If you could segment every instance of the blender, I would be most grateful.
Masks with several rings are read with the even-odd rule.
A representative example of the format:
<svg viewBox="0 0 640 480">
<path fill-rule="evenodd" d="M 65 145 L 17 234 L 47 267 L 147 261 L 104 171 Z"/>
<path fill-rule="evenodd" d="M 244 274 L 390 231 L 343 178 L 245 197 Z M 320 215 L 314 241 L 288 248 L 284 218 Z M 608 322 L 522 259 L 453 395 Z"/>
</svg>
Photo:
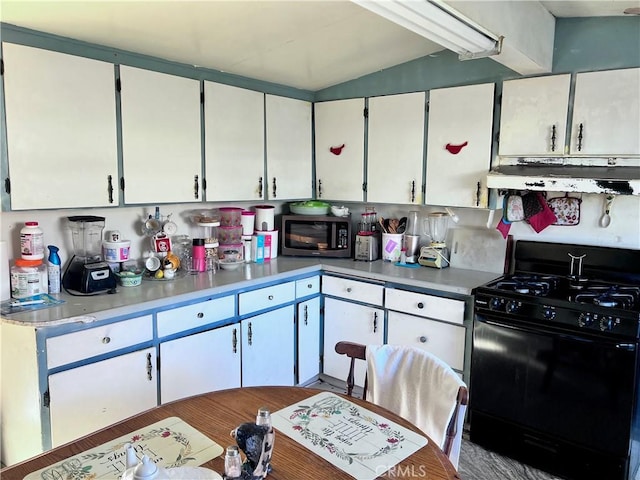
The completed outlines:
<svg viewBox="0 0 640 480">
<path fill-rule="evenodd" d="M 96 216 L 72 216 L 67 218 L 67 226 L 71 230 L 74 255 L 68 264 L 62 279 L 63 286 L 68 293 L 79 295 L 90 295 L 115 291 L 116 278 L 109 266 L 102 258 L 102 233 L 105 226 L 105 218 Z"/>
<path fill-rule="evenodd" d="M 449 252 L 446 244 L 446 240 L 448 228 L 449 214 L 445 212 L 434 212 L 429 214 L 425 220 L 425 234 L 429 236 L 431 240 L 429 245 L 421 248 L 418 262 L 420 265 L 438 268 L 445 268 L 449 266 Z"/>
</svg>

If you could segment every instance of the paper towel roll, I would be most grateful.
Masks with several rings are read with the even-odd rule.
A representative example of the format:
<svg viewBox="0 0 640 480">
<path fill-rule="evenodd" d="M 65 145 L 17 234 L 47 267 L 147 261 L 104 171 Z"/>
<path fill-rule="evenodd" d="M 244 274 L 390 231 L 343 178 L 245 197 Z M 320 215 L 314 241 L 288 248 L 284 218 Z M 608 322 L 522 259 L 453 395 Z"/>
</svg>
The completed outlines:
<svg viewBox="0 0 640 480">
<path fill-rule="evenodd" d="M 4 301 L 10 298 L 10 268 L 8 252 L 8 245 L 6 241 L 0 241 L 0 300 Z"/>
</svg>

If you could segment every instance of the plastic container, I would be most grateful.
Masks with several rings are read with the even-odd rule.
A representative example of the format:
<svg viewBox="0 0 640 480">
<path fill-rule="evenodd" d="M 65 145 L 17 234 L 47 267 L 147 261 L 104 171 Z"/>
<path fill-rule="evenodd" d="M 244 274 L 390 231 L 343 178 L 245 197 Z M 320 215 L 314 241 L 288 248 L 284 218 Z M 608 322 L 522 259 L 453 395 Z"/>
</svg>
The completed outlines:
<svg viewBox="0 0 640 480">
<path fill-rule="evenodd" d="M 223 207 L 219 209 L 221 218 L 220 223 L 221 226 L 241 226 L 241 216 L 243 209 L 238 207 Z"/>
<path fill-rule="evenodd" d="M 130 240 L 125 240 L 116 242 L 103 241 L 103 252 L 104 260 L 108 262 L 123 262 L 129 260 L 130 250 Z"/>
<path fill-rule="evenodd" d="M 48 270 L 46 265 L 40 260 L 34 260 L 16 259 L 11 269 L 11 297 L 18 299 L 40 294 L 46 294 L 48 290 Z"/>
<path fill-rule="evenodd" d="M 255 221 L 255 212 L 245 210 L 241 212 L 242 234 L 244 236 L 248 236 L 252 235 L 254 231 Z"/>
<path fill-rule="evenodd" d="M 50 244 L 48 247 L 49 251 L 49 255 L 47 264 L 48 272 L 48 293 L 53 294 L 60 293 L 61 287 L 61 261 L 58 254 L 59 248 Z"/>
<path fill-rule="evenodd" d="M 25 222 L 25 226 L 20 231 L 21 258 L 27 260 L 40 260 L 44 258 L 44 239 L 43 232 L 39 227 L 38 222 L 31 221 Z"/>
<path fill-rule="evenodd" d="M 206 253 L 204 245 L 204 239 L 193 239 L 192 244 L 192 260 L 193 264 L 192 266 L 193 270 L 198 272 L 202 272 L 206 271 Z"/>
<path fill-rule="evenodd" d="M 118 273 L 115 273 L 119 280 L 120 285 L 124 287 L 128 287 L 139 286 L 142 281 L 142 272 L 138 272 L 132 271 L 126 270 L 128 271 L 122 271 Z"/>
<path fill-rule="evenodd" d="M 218 228 L 218 236 L 219 244 L 225 244 L 227 245 L 240 243 L 242 238 L 243 226 L 222 226 Z"/>
<path fill-rule="evenodd" d="M 274 229 L 274 217 L 275 207 L 270 205 L 259 205 L 255 207 L 256 211 L 255 220 L 255 231 L 269 231 Z"/>
<path fill-rule="evenodd" d="M 398 234 L 382 233 L 382 257 L 383 261 L 397 262 L 400 260 L 402 243 L 403 241 L 403 234 Z"/>
</svg>

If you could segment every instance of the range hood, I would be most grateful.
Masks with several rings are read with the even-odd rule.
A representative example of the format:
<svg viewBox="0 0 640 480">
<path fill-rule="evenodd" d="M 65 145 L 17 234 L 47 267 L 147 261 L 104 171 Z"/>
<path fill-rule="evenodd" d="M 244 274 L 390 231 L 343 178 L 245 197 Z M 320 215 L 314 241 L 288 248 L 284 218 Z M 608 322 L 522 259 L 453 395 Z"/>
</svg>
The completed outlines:
<svg viewBox="0 0 640 480">
<path fill-rule="evenodd" d="M 522 164 L 524 165 L 500 165 L 492 169 L 487 176 L 487 187 L 502 190 L 523 190 L 565 192 L 599 193 L 617 195 L 640 195 L 640 167 L 634 166 L 600 166 L 566 165 Z"/>
</svg>

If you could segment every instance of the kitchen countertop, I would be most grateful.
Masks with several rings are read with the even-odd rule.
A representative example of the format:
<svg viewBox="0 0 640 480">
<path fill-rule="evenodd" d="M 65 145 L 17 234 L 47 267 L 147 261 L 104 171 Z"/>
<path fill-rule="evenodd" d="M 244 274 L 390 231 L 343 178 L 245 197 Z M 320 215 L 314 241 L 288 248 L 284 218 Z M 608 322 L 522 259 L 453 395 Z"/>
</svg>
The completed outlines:
<svg viewBox="0 0 640 480">
<path fill-rule="evenodd" d="M 118 287 L 117 293 L 92 296 L 75 296 L 65 293 L 54 295 L 66 302 L 52 307 L 2 316 L 2 322 L 35 327 L 44 327 L 76 322 L 89 323 L 145 310 L 165 307 L 171 304 L 199 299 L 207 296 L 256 287 L 292 276 L 325 272 L 360 277 L 369 280 L 400 283 L 404 285 L 436 290 L 459 295 L 470 295 L 473 289 L 498 277 L 497 273 L 452 268 L 440 269 L 426 267 L 412 268 L 401 267 L 381 260 L 373 262 L 358 262 L 348 259 L 329 259 L 286 257 L 279 257 L 263 264 L 248 263 L 233 271 L 220 270 L 215 273 L 201 273 L 197 275 L 189 275 L 169 281 L 144 280 L 140 287 Z"/>
</svg>

